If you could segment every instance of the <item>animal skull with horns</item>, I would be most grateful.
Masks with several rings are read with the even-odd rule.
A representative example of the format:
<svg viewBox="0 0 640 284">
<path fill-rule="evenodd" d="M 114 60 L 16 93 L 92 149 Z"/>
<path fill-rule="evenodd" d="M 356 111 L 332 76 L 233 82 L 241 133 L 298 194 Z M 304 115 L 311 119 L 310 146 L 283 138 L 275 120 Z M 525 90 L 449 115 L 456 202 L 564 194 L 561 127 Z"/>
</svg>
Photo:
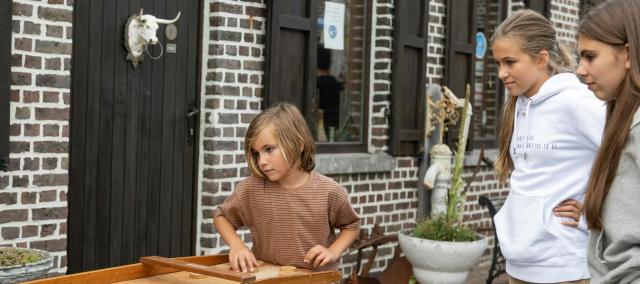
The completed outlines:
<svg viewBox="0 0 640 284">
<path fill-rule="evenodd" d="M 157 29 L 159 28 L 159 24 L 171 24 L 176 22 L 180 16 L 180 11 L 175 18 L 171 20 L 161 19 L 149 14 L 143 14 L 143 9 L 141 8 L 139 13 L 130 16 L 125 25 L 125 40 L 124 44 L 128 52 L 127 59 L 128 60 L 132 61 L 133 67 L 136 68 L 138 63 L 143 61 L 143 53 L 149 43 L 150 44 L 154 45 L 158 43 L 158 39 L 156 35 Z"/>
</svg>

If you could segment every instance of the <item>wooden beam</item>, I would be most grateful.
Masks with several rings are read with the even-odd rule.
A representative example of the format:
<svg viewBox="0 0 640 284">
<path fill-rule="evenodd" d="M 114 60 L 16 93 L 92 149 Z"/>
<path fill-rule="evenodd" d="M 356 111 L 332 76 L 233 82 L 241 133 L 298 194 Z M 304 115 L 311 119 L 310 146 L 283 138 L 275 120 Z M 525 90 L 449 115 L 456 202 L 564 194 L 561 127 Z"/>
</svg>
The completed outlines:
<svg viewBox="0 0 640 284">
<path fill-rule="evenodd" d="M 226 269 L 211 267 L 205 265 L 187 262 L 184 261 L 157 256 L 149 256 L 145 257 L 140 257 L 140 263 L 151 265 L 156 267 L 160 266 L 185 271 L 197 273 L 204 275 L 212 276 L 242 283 L 250 283 L 255 281 L 256 279 L 255 275 L 251 275 L 247 273 L 236 272 Z"/>
</svg>

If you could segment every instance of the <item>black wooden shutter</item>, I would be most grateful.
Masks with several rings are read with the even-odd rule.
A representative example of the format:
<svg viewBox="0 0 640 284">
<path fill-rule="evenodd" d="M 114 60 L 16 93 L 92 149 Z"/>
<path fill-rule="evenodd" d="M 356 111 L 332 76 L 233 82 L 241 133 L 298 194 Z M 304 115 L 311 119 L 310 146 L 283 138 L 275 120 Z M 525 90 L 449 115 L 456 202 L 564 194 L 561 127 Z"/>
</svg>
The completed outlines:
<svg viewBox="0 0 640 284">
<path fill-rule="evenodd" d="M 473 0 L 447 0 L 446 50 L 446 54 L 444 76 L 444 84 L 450 88 L 459 98 L 464 98 L 466 85 L 470 83 L 471 91 L 471 100 L 473 99 L 474 89 L 475 34 L 476 30 L 475 23 L 475 5 Z M 450 126 L 447 135 L 447 142 L 454 150 L 457 142 L 459 122 L 456 126 Z M 474 130 L 470 129 L 468 138 L 472 141 L 473 131 Z M 467 146 L 467 150 L 471 149 L 473 144 L 468 141 Z"/>
<path fill-rule="evenodd" d="M 269 11 L 267 44 L 265 106 L 269 106 L 284 101 L 295 104 L 306 117 L 310 125 L 314 125 L 312 113 L 316 88 L 315 73 L 317 44 L 316 25 L 318 0 L 272 0 L 268 6 Z"/>
<path fill-rule="evenodd" d="M 10 81 L 11 71 L 11 45 L 12 23 L 12 0 L 0 0 L 0 171 L 6 171 L 8 167 L 9 147 L 9 133 L 10 113 L 9 98 L 11 79 Z"/>
<path fill-rule="evenodd" d="M 525 0 L 524 2 L 526 7 L 533 10 L 538 12 L 547 18 L 550 18 L 550 0 Z"/>
<path fill-rule="evenodd" d="M 426 69 L 428 45 L 428 22 L 429 0 L 416 1 L 412 0 L 395 0 L 394 20 L 391 101 L 391 127 L 390 152 L 394 155 L 413 155 L 418 154 L 422 141 L 424 125 Z"/>
</svg>

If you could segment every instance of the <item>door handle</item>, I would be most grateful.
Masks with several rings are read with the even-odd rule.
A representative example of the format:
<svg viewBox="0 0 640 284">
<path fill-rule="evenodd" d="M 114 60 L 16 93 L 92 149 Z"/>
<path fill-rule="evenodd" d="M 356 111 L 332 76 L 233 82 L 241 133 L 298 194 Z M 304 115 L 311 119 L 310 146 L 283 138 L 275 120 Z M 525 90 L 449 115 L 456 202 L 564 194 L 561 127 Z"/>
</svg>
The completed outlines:
<svg viewBox="0 0 640 284">
<path fill-rule="evenodd" d="M 184 116 L 187 118 L 192 118 L 201 112 L 200 111 L 200 110 L 194 107 L 192 107 L 188 109 L 189 112 Z"/>
<path fill-rule="evenodd" d="M 200 112 L 199 108 L 194 104 L 196 103 L 191 103 L 185 115 L 185 117 L 187 120 L 188 129 L 187 132 L 187 141 L 188 145 L 193 145 L 193 144 L 195 140 L 195 128 L 197 124 L 196 118 L 197 118 Z"/>
</svg>

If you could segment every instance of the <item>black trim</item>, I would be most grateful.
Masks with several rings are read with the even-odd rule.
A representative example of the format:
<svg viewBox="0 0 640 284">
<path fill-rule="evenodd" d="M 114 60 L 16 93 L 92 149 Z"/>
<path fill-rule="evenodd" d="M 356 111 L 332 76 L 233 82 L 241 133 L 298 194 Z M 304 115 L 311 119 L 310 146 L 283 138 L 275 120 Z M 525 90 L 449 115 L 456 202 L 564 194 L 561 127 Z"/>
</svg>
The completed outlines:
<svg viewBox="0 0 640 284">
<path fill-rule="evenodd" d="M 547 18 L 550 19 L 550 9 L 551 7 L 550 0 L 524 0 L 525 7 L 536 11 L 540 13 Z"/>
<path fill-rule="evenodd" d="M 425 99 L 425 84 L 427 80 L 427 55 L 429 42 L 428 35 L 429 1 L 423 1 L 418 5 L 410 0 L 399 0 L 394 3 L 393 41 L 392 52 L 391 105 L 389 151 L 393 156 L 414 156 L 419 154 L 424 135 Z"/>
<path fill-rule="evenodd" d="M 12 24 L 12 0 L 0 0 L 0 86 L 0 171 L 8 171 L 9 151 L 9 139 L 10 107 L 11 64 L 11 46 Z"/>
<path fill-rule="evenodd" d="M 476 1 L 470 0 L 447 0 L 447 17 L 446 43 L 445 47 L 446 51 L 443 83 L 459 98 L 464 98 L 467 84 L 470 85 L 470 102 L 472 106 L 474 105 L 475 83 L 475 36 L 477 29 L 475 24 L 476 16 Z M 456 125 L 450 126 L 445 136 L 445 142 L 452 150 L 457 148 L 460 119 Z M 474 132 L 472 128 L 468 131 L 466 151 L 473 151 Z"/>
</svg>

